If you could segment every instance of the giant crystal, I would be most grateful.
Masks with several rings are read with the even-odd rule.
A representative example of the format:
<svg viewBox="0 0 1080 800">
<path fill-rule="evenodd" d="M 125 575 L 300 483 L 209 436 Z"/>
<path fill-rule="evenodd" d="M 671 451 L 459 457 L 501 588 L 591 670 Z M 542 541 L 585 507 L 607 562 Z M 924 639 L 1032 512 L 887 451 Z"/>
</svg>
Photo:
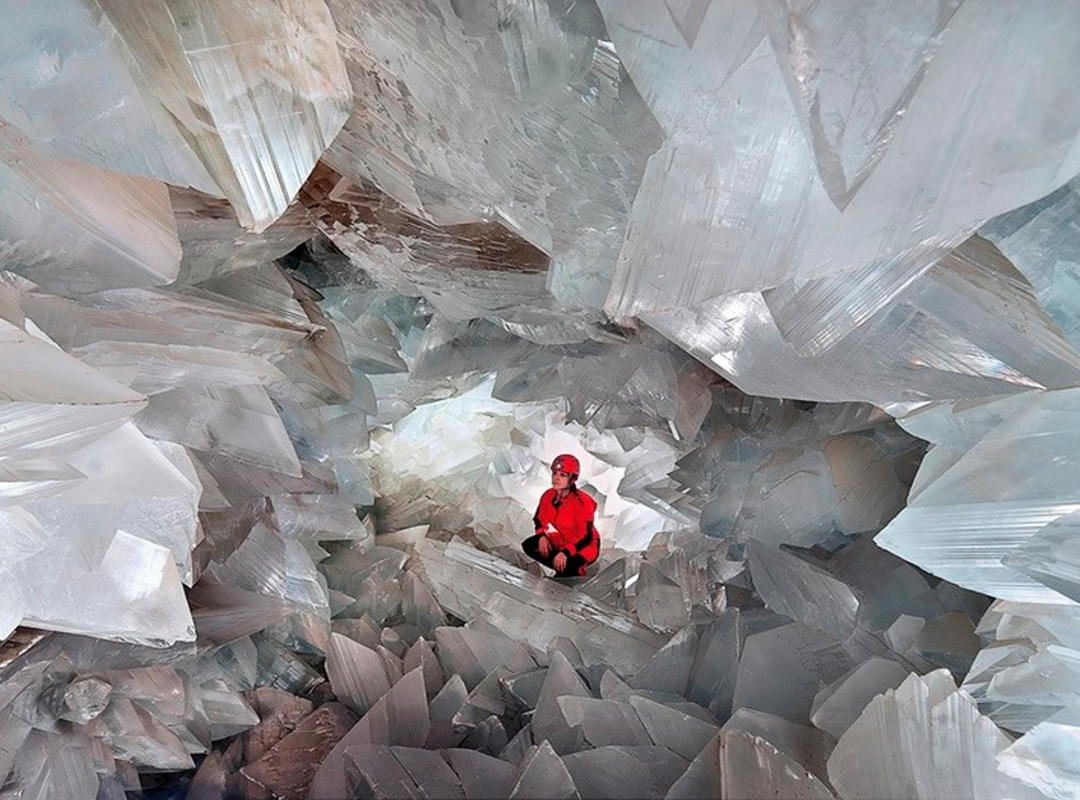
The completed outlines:
<svg viewBox="0 0 1080 800">
<path fill-rule="evenodd" d="M 96 3 L 83 0 L 63 0 L 48 7 L 36 4 L 14 4 L 4 11 L 11 35 L 0 49 L 1 117 L 27 134 L 43 151 L 118 172 L 153 178 L 178 186 L 191 186 L 205 192 L 217 192 L 217 187 L 189 144 L 169 119 L 166 110 L 151 97 L 144 97 L 125 57 L 125 47 L 113 25 L 101 17 Z"/>
<path fill-rule="evenodd" d="M 4 210 L 0 218 L 0 252 L 5 267 L 61 293 L 86 292 L 122 286 L 164 284 L 176 278 L 181 253 L 166 187 L 157 181 L 112 173 L 90 165 L 37 151 L 26 137 L 0 119 L 0 196 Z"/>
<path fill-rule="evenodd" d="M 144 4 L 137 11 L 110 0 L 93 0 L 102 13 L 117 29 L 142 90 L 164 107 L 248 228 L 262 231 L 284 212 L 321 154 L 345 121 L 352 96 L 336 42 L 336 32 L 329 11 L 321 0 L 292 3 L 264 2 L 251 14 L 240 4 L 190 2 L 182 5 Z"/>
<path fill-rule="evenodd" d="M 1023 70 L 1040 68 L 1026 54 L 1034 35 L 1045 57 L 1065 71 L 1078 69 L 1067 31 L 1055 26 L 1054 34 L 1040 39 L 1039 29 L 1063 18 L 1064 6 L 1044 7 L 1017 26 L 1012 8 L 939 4 L 915 20 L 895 6 L 844 14 L 842 2 L 806 9 L 802 3 L 778 4 L 780 14 L 746 5 L 725 14 L 723 7 L 708 7 L 681 30 L 678 22 L 692 17 L 692 6 L 670 14 L 661 5 L 602 3 L 609 32 L 644 94 L 654 107 L 670 135 L 662 151 L 652 158 L 636 202 L 635 226 L 621 257 L 611 306 L 628 311 L 697 303 L 719 295 L 774 286 L 789 278 L 809 279 L 909 253 L 930 264 L 985 219 L 1039 197 L 1078 171 L 1071 145 L 1077 131 L 1056 130 L 1038 143 L 976 120 L 1004 104 L 1047 119 L 1057 114 L 1064 84 L 1044 84 L 1037 93 L 1024 90 Z M 878 137 L 870 160 L 848 172 L 867 173 L 858 188 L 836 169 L 845 161 L 830 154 L 829 134 L 802 120 L 788 92 L 785 71 L 803 114 L 836 104 L 828 125 L 847 117 L 856 126 L 842 146 L 856 150 L 860 127 Z M 960 103 L 951 102 L 971 69 L 987 78 Z M 875 43 L 871 49 L 851 49 L 837 33 L 844 28 Z M 882 47 L 880 33 L 896 25 L 911 38 Z M 676 262 L 679 271 L 662 282 L 646 280 L 659 266 Z M 843 186 L 842 212 L 825 189 Z M 876 93 L 873 103 L 852 102 L 852 92 Z M 719 162 L 708 154 L 713 147 L 735 155 Z M 1002 170 L 1013 163 L 1033 167 L 1021 175 Z M 768 225 L 747 224 L 758 214 L 773 221 Z M 683 234 L 702 221 L 699 234 Z M 733 266 L 716 269 L 726 257 Z M 800 63 L 784 46 L 799 52 Z"/>
<path fill-rule="evenodd" d="M 1076 787 L 1070 747 L 1080 674 L 1071 404 L 1080 379 L 1074 294 L 1076 132 L 1077 13 L 1070 3 L 705 2 L 253 0 L 249 2 L 62 0 L 54 8 L 12 8 L 0 68 L 9 209 L 0 221 L 0 400 L 0 636 L 26 623 L 90 636 L 16 630 L 0 647 L 0 795 L 105 798 L 161 790 L 202 797 L 495 796 L 1066 796 Z M 553 456 L 579 454 L 582 489 L 596 498 L 600 559 L 587 579 L 553 581 L 519 549 Z"/>
<path fill-rule="evenodd" d="M 843 797 L 886 797 L 903 795 L 918 797 L 1034 797 L 1038 795 L 1007 776 L 997 768 L 996 755 L 1008 745 L 1008 738 L 986 718 L 981 716 L 971 698 L 956 688 L 946 671 L 940 670 L 923 677 L 911 676 L 899 687 L 875 698 L 839 741 L 829 761 L 829 779 Z M 878 749 L 887 740 L 895 749 L 894 756 L 885 762 L 872 763 L 865 755 Z"/>
<path fill-rule="evenodd" d="M 935 447 L 959 443 L 957 458 L 920 489 L 907 508 L 876 538 L 878 544 L 952 581 L 975 590 L 1018 601 L 1062 602 L 1062 596 L 1049 586 L 1001 560 L 1033 539 L 1048 525 L 1080 508 L 1073 491 L 1075 466 L 1070 441 L 1074 435 L 1077 397 L 1075 388 L 1034 394 L 972 444 L 966 444 L 962 429 L 959 436 L 946 428 Z M 958 413 L 944 405 L 913 414 L 913 425 L 925 415 L 936 419 Z M 923 469 L 936 469 L 930 462 Z"/>
<path fill-rule="evenodd" d="M 730 11 L 692 4 L 669 13 L 664 5 L 602 3 L 613 41 L 670 137 L 649 163 L 608 305 L 614 312 L 638 315 L 753 393 L 830 400 L 856 398 L 884 402 L 918 391 L 933 398 L 992 394 L 987 381 L 1023 383 L 1037 367 L 993 334 L 994 321 L 967 326 L 959 308 L 923 307 L 913 295 L 931 270 L 949 269 L 950 250 L 963 242 L 984 220 L 1053 190 L 1076 171 L 1068 141 L 1051 134 L 1041 147 L 1022 136 L 969 124 L 999 101 L 1051 117 L 1057 112 L 1056 87 L 1045 85 L 1045 93 L 1027 94 L 1013 80 L 1030 62 L 1024 51 L 1041 23 L 1030 17 L 1031 30 L 1012 26 L 1010 11 L 941 3 L 915 13 L 891 7 L 876 13 L 832 2 L 819 6 L 780 2 Z M 965 94 L 971 106 L 951 102 L 967 68 L 994 77 L 979 90 L 993 92 L 983 101 Z M 1004 177 L 998 163 L 1029 163 L 1037 151 L 1043 167 Z M 1052 45 L 1064 73 L 1072 56 L 1063 38 Z M 1021 331 L 1047 347 L 1060 348 L 1052 333 Z M 848 47 L 845 36 L 876 42 L 872 48 Z M 1054 367 L 1075 374 L 1075 356 Z M 1041 9 L 1052 19 L 1067 13 L 1063 7 Z M 718 150 L 737 155 L 719 161 L 712 154 Z M 963 163 L 964 174 L 939 169 Z"/>
<path fill-rule="evenodd" d="M 536 647 L 545 647 L 553 635 L 567 635 L 590 661 L 609 664 L 624 672 L 634 672 L 662 645 L 662 639 L 623 613 L 579 595 L 567 588 L 553 585 L 460 543 L 443 545 L 426 539 L 419 550 L 425 578 L 431 583 L 436 597 L 453 613 L 465 619 L 483 615 L 503 629 L 508 629 Z"/>
<path fill-rule="evenodd" d="M 483 221 L 502 224 L 553 258 L 550 291 L 568 306 L 601 306 L 645 161 L 660 142 L 660 130 L 604 36 L 603 24 L 582 25 L 547 3 L 461 4 L 441 0 L 431 7 L 417 2 L 335 3 L 330 4 L 347 44 L 342 50 L 356 91 L 371 100 L 359 106 L 326 156 L 326 162 L 342 175 L 372 182 L 412 212 L 442 226 Z M 438 118 L 438 126 L 411 125 L 407 119 Z"/>
</svg>

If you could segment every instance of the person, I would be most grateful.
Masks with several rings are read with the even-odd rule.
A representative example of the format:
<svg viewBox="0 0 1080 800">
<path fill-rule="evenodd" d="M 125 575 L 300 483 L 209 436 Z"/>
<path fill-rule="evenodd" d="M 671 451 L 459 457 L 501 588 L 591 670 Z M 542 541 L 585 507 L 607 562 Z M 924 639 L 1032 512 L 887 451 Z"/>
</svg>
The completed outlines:
<svg viewBox="0 0 1080 800">
<path fill-rule="evenodd" d="M 600 547 L 599 536 L 593 525 L 594 516 L 597 505 L 593 498 L 577 487 L 576 481 L 580 473 L 580 463 L 574 455 L 564 454 L 555 458 L 552 464 L 552 487 L 541 496 L 534 518 L 535 534 L 523 541 L 522 548 L 526 555 L 555 570 L 556 577 L 585 576 L 588 566 L 597 560 Z"/>
</svg>

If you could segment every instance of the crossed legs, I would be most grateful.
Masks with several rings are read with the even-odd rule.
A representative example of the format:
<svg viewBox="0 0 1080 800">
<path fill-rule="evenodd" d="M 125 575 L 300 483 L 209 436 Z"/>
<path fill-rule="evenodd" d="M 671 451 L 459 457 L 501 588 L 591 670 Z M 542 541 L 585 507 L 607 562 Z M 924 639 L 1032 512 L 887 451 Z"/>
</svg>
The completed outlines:
<svg viewBox="0 0 1080 800">
<path fill-rule="evenodd" d="M 522 543 L 522 549 L 525 554 L 542 564 L 553 569 L 553 560 L 558 551 L 551 547 L 546 557 L 540 554 L 540 541 L 543 537 L 538 534 L 525 539 Z M 577 576 L 584 575 L 589 562 L 579 554 L 567 556 L 567 562 L 563 571 L 557 573 L 557 577 Z"/>
</svg>

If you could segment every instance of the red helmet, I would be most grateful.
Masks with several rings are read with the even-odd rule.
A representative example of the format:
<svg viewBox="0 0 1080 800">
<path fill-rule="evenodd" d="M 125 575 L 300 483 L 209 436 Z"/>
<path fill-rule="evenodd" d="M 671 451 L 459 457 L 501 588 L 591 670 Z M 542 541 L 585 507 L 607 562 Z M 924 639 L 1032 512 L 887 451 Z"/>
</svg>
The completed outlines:
<svg viewBox="0 0 1080 800">
<path fill-rule="evenodd" d="M 552 463 L 551 467 L 552 471 L 561 471 L 574 476 L 580 475 L 580 463 L 575 456 L 568 454 L 563 454 L 556 457 Z"/>
</svg>

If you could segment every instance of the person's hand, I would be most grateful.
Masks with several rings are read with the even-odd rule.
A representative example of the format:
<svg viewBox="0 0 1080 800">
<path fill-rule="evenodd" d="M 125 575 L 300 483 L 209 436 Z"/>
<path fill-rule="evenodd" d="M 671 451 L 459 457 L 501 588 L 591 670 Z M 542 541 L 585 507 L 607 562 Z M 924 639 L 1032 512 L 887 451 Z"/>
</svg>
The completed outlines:
<svg viewBox="0 0 1080 800">
<path fill-rule="evenodd" d="M 541 536 L 541 537 L 538 543 L 538 550 L 541 557 L 545 559 L 549 557 L 551 550 L 550 543 L 546 536 Z"/>
<path fill-rule="evenodd" d="M 558 572 L 562 572 L 565 570 L 567 563 L 567 555 L 563 552 L 559 552 L 555 557 L 553 561 L 553 567 Z"/>
</svg>

